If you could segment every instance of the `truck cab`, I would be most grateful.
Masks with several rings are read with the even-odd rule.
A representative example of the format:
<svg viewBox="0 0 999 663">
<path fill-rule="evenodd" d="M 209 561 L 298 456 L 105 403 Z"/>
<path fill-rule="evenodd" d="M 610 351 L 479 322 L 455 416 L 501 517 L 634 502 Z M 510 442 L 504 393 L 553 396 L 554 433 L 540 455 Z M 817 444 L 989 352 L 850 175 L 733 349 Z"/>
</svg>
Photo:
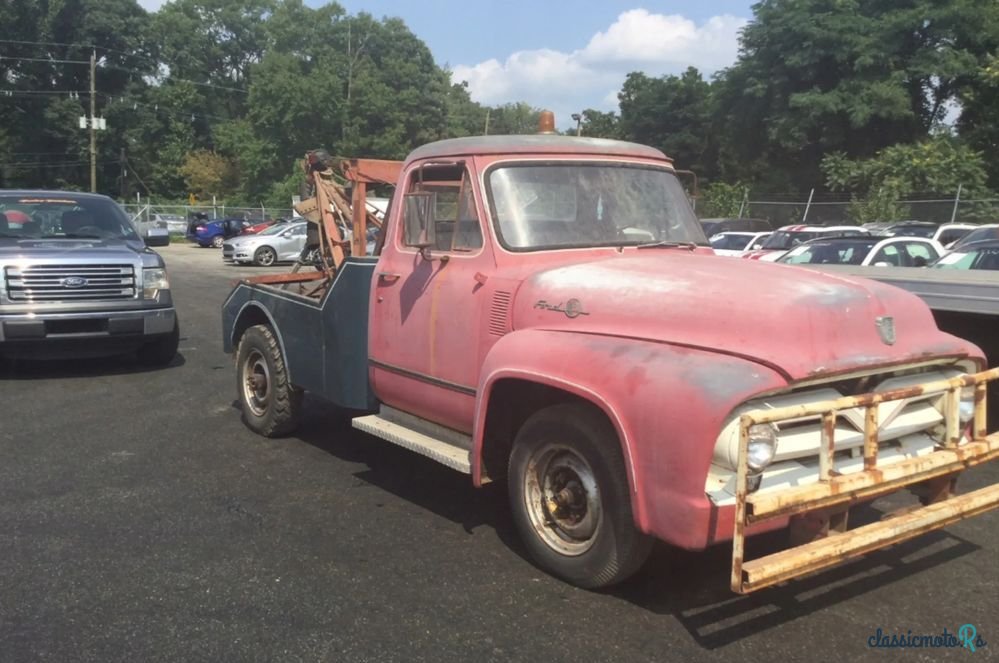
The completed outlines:
<svg viewBox="0 0 999 663">
<path fill-rule="evenodd" d="M 473 485 L 506 481 L 515 523 L 535 562 L 548 571 L 585 588 L 619 583 L 642 566 L 655 539 L 692 550 L 733 542 L 732 589 L 748 593 L 999 505 L 997 486 L 958 496 L 951 489 L 959 471 L 999 456 L 999 438 L 985 434 L 985 384 L 996 378 L 975 346 L 938 330 L 928 309 L 917 297 L 892 287 L 755 261 L 729 261 L 714 256 L 667 156 L 650 147 L 610 140 L 539 135 L 478 137 L 441 141 L 416 149 L 400 167 L 378 255 L 348 257 L 331 278 L 238 284 L 223 307 L 224 345 L 234 354 L 244 422 L 261 435 L 282 435 L 294 431 L 303 390 L 357 411 L 354 427 L 469 474 Z M 925 502 L 905 528 L 883 527 L 844 534 L 849 506 L 909 486 Z M 759 560 L 745 560 L 743 542 L 748 534 L 788 527 L 794 547 Z"/>
</svg>

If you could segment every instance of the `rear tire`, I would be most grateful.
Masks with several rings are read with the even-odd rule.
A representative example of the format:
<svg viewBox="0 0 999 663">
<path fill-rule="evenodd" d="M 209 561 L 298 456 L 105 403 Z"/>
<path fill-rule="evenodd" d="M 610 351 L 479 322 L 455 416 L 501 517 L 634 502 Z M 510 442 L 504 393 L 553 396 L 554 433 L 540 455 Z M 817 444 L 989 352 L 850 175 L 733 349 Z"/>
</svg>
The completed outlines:
<svg viewBox="0 0 999 663">
<path fill-rule="evenodd" d="M 137 352 L 137 357 L 140 363 L 146 366 L 155 367 L 167 366 L 172 362 L 177 353 L 179 345 L 179 322 L 175 317 L 175 324 L 173 330 L 168 334 L 159 337 L 155 340 L 147 343 L 140 347 Z"/>
<path fill-rule="evenodd" d="M 520 535 L 535 562 L 544 570 L 577 586 L 592 589 L 620 583 L 635 573 L 650 555 L 653 539 L 635 529 L 629 487 L 618 436 L 605 417 L 593 408 L 577 404 L 562 404 L 545 408 L 530 417 L 517 434 L 509 461 L 508 486 L 513 518 Z"/>
<path fill-rule="evenodd" d="M 237 377 L 237 391 L 242 411 L 242 421 L 253 431 L 266 437 L 277 437 L 290 434 L 297 428 L 301 415 L 303 392 L 289 382 L 285 361 L 274 333 L 268 325 L 255 325 L 246 330 L 240 341 L 236 355 Z"/>
<path fill-rule="evenodd" d="M 215 235 L 211 240 L 211 247 L 219 249 L 222 248 L 225 240 L 222 235 Z"/>
</svg>

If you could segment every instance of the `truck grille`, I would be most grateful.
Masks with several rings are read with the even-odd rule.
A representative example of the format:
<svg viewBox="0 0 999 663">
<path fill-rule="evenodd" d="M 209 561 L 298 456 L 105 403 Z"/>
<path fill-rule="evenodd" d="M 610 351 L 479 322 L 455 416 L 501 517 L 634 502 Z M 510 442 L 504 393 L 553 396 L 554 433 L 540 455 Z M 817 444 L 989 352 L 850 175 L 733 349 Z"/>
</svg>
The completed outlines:
<svg viewBox="0 0 999 663">
<path fill-rule="evenodd" d="M 29 301 L 79 301 L 135 298 L 136 293 L 135 273 L 132 264 L 88 265 L 38 265 L 5 268 L 7 296 L 11 302 Z"/>
</svg>

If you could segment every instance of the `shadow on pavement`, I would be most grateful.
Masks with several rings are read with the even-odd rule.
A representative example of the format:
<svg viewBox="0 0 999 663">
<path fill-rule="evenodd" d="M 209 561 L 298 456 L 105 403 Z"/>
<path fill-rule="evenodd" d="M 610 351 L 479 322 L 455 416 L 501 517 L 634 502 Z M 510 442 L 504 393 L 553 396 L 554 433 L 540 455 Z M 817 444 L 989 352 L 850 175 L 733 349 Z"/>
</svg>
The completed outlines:
<svg viewBox="0 0 999 663">
<path fill-rule="evenodd" d="M 692 553 L 659 543 L 642 571 L 624 584 L 602 592 L 656 614 L 674 617 L 701 647 L 712 650 L 863 595 L 979 550 L 980 546 L 944 531 L 936 531 L 827 571 L 747 596 L 735 595 L 729 588 L 731 545 L 723 544 Z M 357 478 L 462 526 L 471 535 L 481 526 L 490 527 L 511 551 L 530 562 L 509 515 L 505 485 L 489 484 L 478 491 L 470 485 L 469 478 L 412 452 L 354 430 L 350 424 L 351 413 L 325 404 L 307 403 L 305 421 L 295 437 L 341 459 L 366 464 L 368 469 L 354 474 Z M 787 532 L 779 531 L 760 535 L 747 541 L 748 559 L 783 549 Z M 851 513 L 852 527 L 879 519 L 882 513 L 870 506 L 860 506 Z"/>
<path fill-rule="evenodd" d="M 29 380 L 92 377 L 151 373 L 178 368 L 186 363 L 184 356 L 178 352 L 169 365 L 152 367 L 141 364 L 133 354 L 104 357 L 61 359 L 0 358 L 0 379 Z"/>
</svg>

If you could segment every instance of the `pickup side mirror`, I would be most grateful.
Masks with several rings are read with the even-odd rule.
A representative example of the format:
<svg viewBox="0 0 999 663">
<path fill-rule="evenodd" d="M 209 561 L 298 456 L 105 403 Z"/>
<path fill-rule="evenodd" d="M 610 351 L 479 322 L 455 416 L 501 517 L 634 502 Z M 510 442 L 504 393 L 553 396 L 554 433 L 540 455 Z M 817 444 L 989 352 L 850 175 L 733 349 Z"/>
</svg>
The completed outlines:
<svg viewBox="0 0 999 663">
<path fill-rule="evenodd" d="M 147 247 L 160 247 L 170 245 L 170 238 L 168 230 L 161 228 L 148 228 L 144 241 Z"/>
<path fill-rule="evenodd" d="M 432 213 L 435 197 L 433 193 L 409 193 L 404 196 L 403 222 L 404 226 L 404 245 L 424 249 L 436 245 L 436 230 L 435 225 L 432 221 Z"/>
<path fill-rule="evenodd" d="M 885 261 L 879 261 L 874 263 L 873 262 L 873 266 L 878 267 L 893 267 L 892 263 Z"/>
</svg>

